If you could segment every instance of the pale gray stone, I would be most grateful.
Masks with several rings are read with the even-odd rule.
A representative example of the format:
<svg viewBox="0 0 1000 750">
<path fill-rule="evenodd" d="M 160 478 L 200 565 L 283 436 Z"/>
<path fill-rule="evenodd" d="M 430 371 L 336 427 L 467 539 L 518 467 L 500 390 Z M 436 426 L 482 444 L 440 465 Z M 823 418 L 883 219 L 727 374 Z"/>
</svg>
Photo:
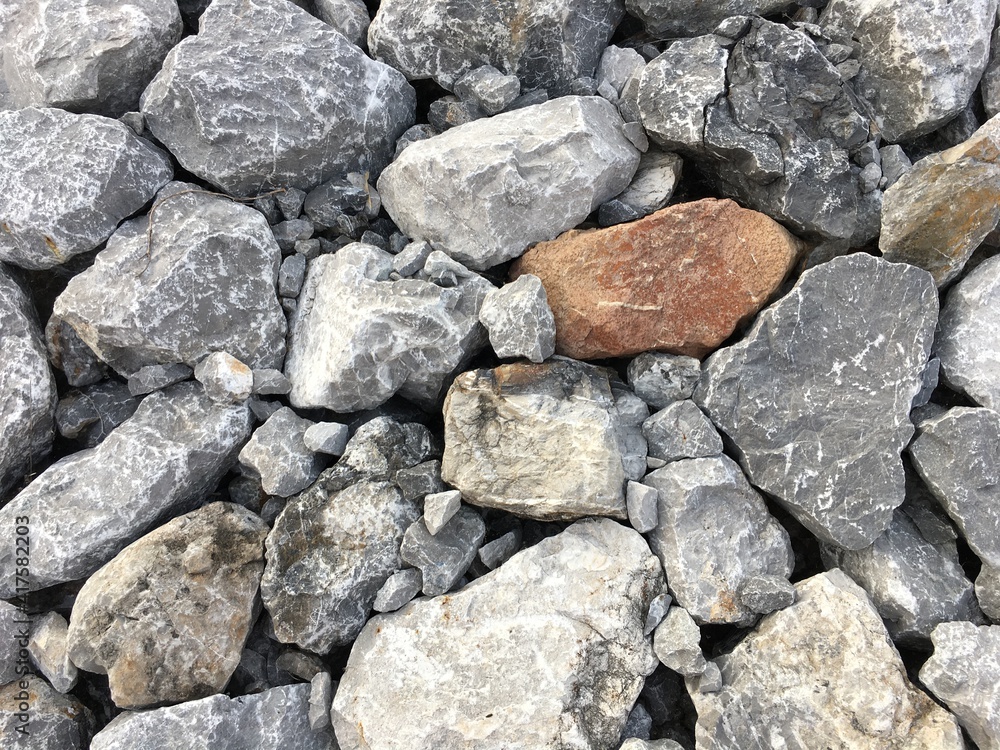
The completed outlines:
<svg viewBox="0 0 1000 750">
<path fill-rule="evenodd" d="M 647 614 L 644 626 L 644 635 L 651 635 L 662 622 L 670 608 L 672 602 L 672 598 L 668 593 L 663 593 L 656 596 L 651 602 Z"/>
<path fill-rule="evenodd" d="M 836 737 L 837 746 L 861 750 L 894 747 L 959 750 L 965 746 L 956 720 L 908 681 L 906 670 L 878 615 L 862 589 L 837 569 L 796 584 L 797 603 L 763 618 L 755 630 L 729 653 L 714 660 L 722 672 L 723 689 L 712 694 L 689 690 L 698 715 L 696 734 L 698 746 L 727 750 L 781 747 L 825 747 Z"/>
<path fill-rule="evenodd" d="M 663 564 L 671 592 L 679 604 L 700 624 L 717 623 L 752 624 L 758 615 L 739 599 L 738 592 L 746 580 L 761 575 L 774 575 L 787 579 L 792 572 L 794 560 L 787 532 L 768 512 L 763 500 L 751 486 L 736 464 L 725 455 L 712 458 L 686 459 L 674 462 L 646 476 L 642 482 L 659 490 L 658 526 L 647 535 L 651 547 Z"/>
<path fill-rule="evenodd" d="M 186 169 L 231 194 L 250 196 L 279 187 L 313 188 L 332 174 L 364 170 L 376 175 L 391 161 L 395 140 L 414 122 L 415 94 L 401 73 L 372 59 L 327 24 L 288 3 L 265 0 L 216 0 L 201 17 L 198 35 L 188 37 L 168 53 L 161 70 L 142 95 L 141 110 L 153 135 L 164 144 Z"/>
<path fill-rule="evenodd" d="M 367 36 L 370 19 L 367 7 L 362 0 L 313 0 L 317 16 L 342 34 L 353 44 L 364 49 L 367 45 Z"/>
<path fill-rule="evenodd" d="M 603 51 L 597 71 L 596 80 L 598 86 L 604 83 L 608 84 L 614 92 L 615 100 L 620 96 L 625 85 L 629 78 L 645 67 L 646 61 L 639 52 L 632 48 L 610 45 Z"/>
<path fill-rule="evenodd" d="M 657 527 L 659 494 L 655 488 L 633 481 L 628 481 L 626 488 L 626 502 L 628 518 L 632 526 L 641 533 L 647 533 Z"/>
<path fill-rule="evenodd" d="M 260 477 L 263 489 L 267 494 L 282 497 L 289 497 L 305 489 L 315 481 L 322 469 L 321 459 L 305 443 L 305 434 L 315 423 L 300 417 L 290 407 L 282 407 L 267 419 L 265 423 L 256 429 L 250 439 L 240 452 L 239 459 L 244 469 L 254 476 Z"/>
<path fill-rule="evenodd" d="M 489 115 L 494 115 L 503 111 L 520 93 L 520 81 L 516 75 L 506 75 L 491 65 L 485 65 L 469 71 L 455 82 L 454 91 L 460 98 L 473 101 Z"/>
<path fill-rule="evenodd" d="M 459 510 L 461 506 L 461 492 L 453 490 L 430 494 L 424 497 L 424 511 L 423 518 L 425 526 L 432 536 L 436 535 L 451 519 Z"/>
<path fill-rule="evenodd" d="M 689 37 L 712 32 L 719 24 L 733 16 L 750 15 L 769 15 L 784 9 L 793 4 L 787 0 L 724 0 L 717 2 L 706 3 L 699 0 L 626 0 L 626 7 L 629 12 L 642 21 L 648 32 L 657 37 Z"/>
<path fill-rule="evenodd" d="M 622 129 L 625 136 L 632 144 L 644 154 L 649 150 L 649 141 L 644 129 L 640 123 L 636 122 L 625 122 Z"/>
<path fill-rule="evenodd" d="M 500 537 L 482 545 L 477 553 L 479 559 L 488 570 L 492 570 L 503 564 L 519 550 L 522 540 L 522 536 L 519 530 L 515 529 L 508 532 Z"/>
<path fill-rule="evenodd" d="M 677 743 L 669 739 L 651 740 L 644 740 L 636 738 L 628 738 L 621 746 L 619 750 L 683 750 L 683 747 Z"/>
<path fill-rule="evenodd" d="M 645 679 L 656 665 L 649 638 L 642 634 L 643 617 L 651 599 L 663 589 L 659 564 L 638 533 L 605 518 L 580 522 L 522 552 L 463 590 L 445 597 L 417 600 L 396 613 L 375 618 L 365 629 L 354 646 L 334 702 L 333 721 L 342 750 L 396 750 L 458 750 L 462 748 L 614 748 Z"/>
<path fill-rule="evenodd" d="M 655 631 L 653 643 L 654 652 L 661 663 L 668 668 L 678 672 L 686 677 L 696 677 L 705 671 L 707 664 L 700 646 L 701 633 L 697 625 L 690 615 L 681 607 L 672 607 Z"/>
<path fill-rule="evenodd" d="M 68 621 L 56 612 L 49 612 L 35 622 L 28 648 L 32 660 L 42 674 L 57 692 L 66 694 L 76 685 L 78 677 L 78 668 L 70 661 L 67 650 Z"/>
<path fill-rule="evenodd" d="M 308 427 L 303 436 L 306 447 L 313 452 L 318 452 L 336 456 L 341 456 L 345 452 L 348 440 L 349 430 L 348 425 L 332 422 L 318 422 Z"/>
<path fill-rule="evenodd" d="M 87 577 L 133 541 L 165 520 L 199 506 L 236 462 L 236 454 L 251 433 L 251 415 L 246 405 L 221 405 L 211 401 L 197 383 L 184 383 L 146 397 L 133 417 L 114 430 L 98 447 L 75 453 L 52 465 L 0 511 L 0 523 L 12 527 L 18 515 L 31 518 L 31 590 Z M 0 597 L 12 597 L 16 591 L 14 534 L 0 539 Z"/>
<path fill-rule="evenodd" d="M 0 74 L 5 78 L 15 107 L 54 107 L 79 112 L 88 112 L 115 118 L 138 108 L 140 95 L 158 71 L 169 50 L 181 41 L 183 26 L 177 3 L 172 0 L 31 0 L 23 3 L 0 47 L 3 66 Z"/>
<path fill-rule="evenodd" d="M 675 401 L 654 414 L 643 423 L 642 430 L 648 446 L 648 455 L 668 462 L 686 458 L 699 458 L 720 455 L 723 450 L 722 439 L 711 422 L 693 401 L 689 400 Z"/>
<path fill-rule="evenodd" d="M 723 686 L 723 680 L 720 668 L 715 662 L 707 662 L 705 669 L 700 675 L 686 680 L 689 692 L 694 691 L 703 694 L 720 692 Z"/>
<path fill-rule="evenodd" d="M 599 97 L 567 97 L 481 120 L 410 145 L 383 174 L 378 184 L 384 207 L 401 230 L 412 238 L 425 240 L 473 269 L 482 270 L 521 255 L 531 243 L 551 239 L 580 223 L 601 204 L 627 187 L 638 165 L 639 152 L 622 133 L 623 123 L 614 106 Z"/>
<path fill-rule="evenodd" d="M 627 371 L 628 382 L 636 394 L 655 409 L 662 409 L 674 402 L 690 398 L 693 394 L 701 374 L 701 363 L 692 357 L 656 352 L 646 352 L 637 356 L 629 363 Z"/>
<path fill-rule="evenodd" d="M 703 365 L 704 374 L 693 398 L 732 441 L 751 482 L 778 499 L 802 524 L 824 541 L 852 550 L 866 547 L 890 525 L 892 513 L 904 500 L 904 474 L 899 455 L 914 433 L 909 417 L 911 402 L 921 388 L 937 315 L 938 299 L 933 279 L 926 271 L 859 253 L 834 259 L 806 271 L 788 294 L 764 310 L 741 342 L 713 354 Z"/>
<path fill-rule="evenodd" d="M 22 674 L 30 669 L 28 648 L 34 619 L 21 608 L 15 604 L 0 600 L 0 650 L 0 686 L 16 680 L 19 676 L 19 665 Z"/>
<path fill-rule="evenodd" d="M 759 614 L 766 614 L 791 606 L 795 601 L 795 588 L 785 577 L 770 575 L 756 575 L 744 580 L 736 592 L 738 601 L 752 611 Z"/>
<path fill-rule="evenodd" d="M 322 670 L 311 679 L 308 716 L 310 726 L 313 731 L 320 731 L 331 726 L 330 714 L 333 697 L 333 687 L 330 673 Z"/>
<path fill-rule="evenodd" d="M 410 525 L 403 539 L 400 554 L 403 561 L 421 570 L 422 577 L 422 592 L 428 596 L 438 596 L 451 590 L 469 568 L 475 558 L 486 532 L 485 524 L 478 513 L 467 507 L 463 507 L 433 536 L 422 519 Z"/>
<path fill-rule="evenodd" d="M 480 322 L 487 328 L 491 345 L 499 358 L 523 357 L 535 363 L 540 363 L 554 354 L 556 333 L 554 316 L 548 305 L 545 289 L 537 276 L 526 274 L 485 295 L 479 315 Z"/>
<path fill-rule="evenodd" d="M 415 568 L 408 568 L 399 571 L 390 576 L 379 590 L 373 606 L 374 611 L 381 613 L 394 611 L 399 609 L 420 594 L 423 586 L 423 581 L 421 571 Z"/>
<path fill-rule="evenodd" d="M 203 385 L 207 396 L 220 403 L 239 403 L 249 398 L 253 389 L 253 371 L 239 360 L 225 352 L 213 352 L 198 363 L 194 370 L 195 379 Z"/>
<path fill-rule="evenodd" d="M 943 701 L 967 731 L 980 750 L 997 750 L 1000 746 L 1000 651 L 1000 626 L 976 626 L 966 621 L 939 624 L 932 634 L 934 652 L 919 671 L 919 678 L 937 698 Z"/>
<path fill-rule="evenodd" d="M 134 396 L 142 396 L 171 386 L 189 379 L 193 376 L 194 370 L 188 365 L 177 363 L 159 364 L 143 366 L 128 376 L 127 385 L 130 393 Z"/>
<path fill-rule="evenodd" d="M 74 697 L 62 695 L 49 686 L 44 679 L 31 675 L 27 675 L 0 688 L 0 745 L 6 748 L 24 748 L 28 750 L 86 750 L 90 745 L 90 740 L 96 726 L 92 712 Z M 21 710 L 24 702 L 29 706 L 26 712 Z M 25 729 L 27 734 L 18 730 Z"/>
<path fill-rule="evenodd" d="M 252 368 L 279 367 L 284 357 L 286 324 L 275 290 L 281 254 L 264 219 L 257 211 L 222 197 L 202 194 L 186 183 L 174 183 L 159 194 L 153 213 L 122 225 L 88 270 L 74 277 L 55 301 L 53 316 L 68 323 L 95 353 L 123 376 L 131 375 L 145 365 L 179 363 L 194 366 L 213 351 L 225 351 Z"/>
<path fill-rule="evenodd" d="M 993 30 L 991 39 L 989 60 L 983 74 L 980 85 L 984 108 L 988 117 L 993 117 L 1000 113 L 1000 25 Z M 1000 10 L 998 10 L 998 19 L 1000 19 Z"/>
<path fill-rule="evenodd" d="M 668 204 L 681 177 L 682 159 L 675 154 L 658 150 L 652 150 L 644 152 L 640 159 L 639 166 L 629 186 L 614 199 L 631 209 L 641 218 L 663 208 Z M 638 123 L 627 123 L 626 127 L 633 125 L 638 126 Z"/>
<path fill-rule="evenodd" d="M 288 380 L 280 370 L 269 368 L 253 369 L 253 394 L 257 396 L 274 395 L 286 395 L 290 390 L 291 386 Z"/>
<path fill-rule="evenodd" d="M 108 239 L 122 220 L 140 210 L 173 175 L 167 155 L 136 135 L 122 123 L 95 115 L 72 114 L 58 109 L 24 108 L 0 113 L 0 260 L 29 269 L 44 269 L 65 263 L 73 256 L 94 250 Z"/>
<path fill-rule="evenodd" d="M 477 320 L 484 295 L 494 286 L 480 276 L 467 272 L 452 289 L 417 279 L 389 281 L 393 256 L 374 246 L 352 243 L 331 256 L 323 256 L 312 261 L 293 321 L 285 373 L 292 385 L 289 398 L 293 405 L 301 408 L 324 407 L 342 413 L 376 407 L 397 393 L 426 405 L 434 404 L 447 378 L 485 344 L 485 332 Z"/>
</svg>

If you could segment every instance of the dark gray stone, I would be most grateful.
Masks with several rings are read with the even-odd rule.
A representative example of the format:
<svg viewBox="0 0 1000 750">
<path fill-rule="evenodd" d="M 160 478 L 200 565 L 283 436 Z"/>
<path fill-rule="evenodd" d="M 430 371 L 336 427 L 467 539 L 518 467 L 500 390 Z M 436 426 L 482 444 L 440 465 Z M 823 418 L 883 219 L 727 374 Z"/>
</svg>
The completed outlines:
<svg viewBox="0 0 1000 750">
<path fill-rule="evenodd" d="M 18 680 L 10 683 L 0 689 L 0 743 L 6 748 L 25 748 L 29 750 L 87 750 L 96 727 L 93 715 L 76 697 L 62 695 L 54 690 L 40 677 L 25 675 Z M 21 710 L 23 700 L 22 691 L 28 694 L 28 712 Z M 18 714 L 28 716 L 27 728 Z M 20 732 L 19 728 L 28 730 L 26 735 Z"/>
<path fill-rule="evenodd" d="M 400 554 L 403 561 L 420 569 L 422 576 L 422 592 L 428 596 L 438 596 L 452 589 L 472 563 L 485 536 L 486 528 L 481 516 L 469 507 L 462 507 L 436 535 L 432 535 L 422 520 L 417 521 L 408 528 L 402 542 Z"/>
<path fill-rule="evenodd" d="M 265 368 L 263 369 L 255 369 L 253 372 L 253 393 L 258 396 L 273 395 L 286 395 L 290 390 L 290 384 L 285 376 L 280 370 Z"/>
<path fill-rule="evenodd" d="M 626 8 L 633 15 L 642 21 L 648 32 L 658 38 L 687 37 L 710 33 L 722 22 L 733 16 L 748 15 L 769 15 L 784 9 L 793 4 L 788 0 L 724 0 L 708 3 L 697 0 L 626 0 Z"/>
<path fill-rule="evenodd" d="M 477 554 L 480 562 L 489 570 L 494 570 L 505 562 L 517 552 L 522 542 L 522 535 L 518 528 L 506 533 L 500 537 L 484 544 L 480 547 Z"/>
<path fill-rule="evenodd" d="M 55 368 L 63 371 L 70 386 L 79 387 L 99 382 L 107 376 L 107 367 L 66 322 L 55 318 L 50 318 L 45 328 L 46 345 L 48 349 L 50 361 Z"/>
<path fill-rule="evenodd" d="M 297 297 L 301 290 L 304 280 L 307 267 L 307 258 L 303 255 L 296 253 L 285 258 L 280 267 L 278 278 L 278 294 L 284 297 Z"/>
<path fill-rule="evenodd" d="M 296 242 L 312 238 L 314 231 L 314 223 L 307 219 L 295 219 L 282 221 L 271 228 L 275 241 L 280 249 L 286 253 L 294 252 Z"/>
<path fill-rule="evenodd" d="M 786 578 L 770 575 L 758 575 L 747 579 L 742 583 L 737 591 L 737 596 L 741 604 L 757 614 L 767 614 L 791 606 L 795 601 L 795 588 Z"/>
<path fill-rule="evenodd" d="M 188 365 L 177 363 L 159 364 L 143 366 L 128 376 L 127 386 L 130 393 L 134 396 L 142 396 L 168 387 L 192 378 L 194 372 L 193 368 Z"/>
<path fill-rule="evenodd" d="M 412 467 L 399 470 L 396 476 L 396 481 L 406 500 L 419 500 L 429 494 L 445 491 L 446 487 L 441 478 L 441 461 L 434 460 L 418 464 Z"/>
<path fill-rule="evenodd" d="M 309 723 L 314 732 L 326 729 L 331 726 L 330 713 L 332 704 L 334 689 L 330 672 L 324 671 L 316 674 L 310 682 L 309 713 Z"/>
<path fill-rule="evenodd" d="M 647 442 L 648 455 L 668 462 L 686 458 L 700 458 L 720 455 L 723 450 L 722 439 L 711 422 L 693 401 L 687 400 L 673 402 L 643 422 L 642 430 Z"/>
<path fill-rule="evenodd" d="M 299 189 L 294 187 L 289 187 L 274 195 L 274 199 L 281 212 L 285 220 L 291 220 L 298 219 L 302 212 L 306 195 L 305 191 Z"/>
<path fill-rule="evenodd" d="M 27 650 L 29 644 L 34 618 L 17 605 L 0 600 L 0 660 L 0 685 L 5 685 L 19 678 L 18 669 L 20 662 L 21 672 L 31 668 L 28 664 L 29 654 Z"/>
<path fill-rule="evenodd" d="M 627 371 L 628 382 L 636 394 L 655 409 L 662 409 L 674 402 L 690 398 L 701 376 L 701 363 L 692 357 L 655 352 L 647 352 L 639 355 L 629 363 Z"/>
<path fill-rule="evenodd" d="M 408 568 L 399 571 L 390 576 L 379 590 L 372 608 L 377 612 L 382 613 L 398 610 L 417 596 L 421 591 L 423 584 L 421 571 L 415 568 Z"/>
<path fill-rule="evenodd" d="M 111 431 L 134 414 L 141 401 L 132 395 L 127 386 L 115 380 L 106 380 L 77 390 L 71 391 L 59 402 L 56 411 L 56 422 L 60 435 L 70 439 L 78 439 L 86 449 L 94 447 L 109 435 Z"/>
<path fill-rule="evenodd" d="M 451 128 L 469 123 L 487 116 L 487 113 L 474 102 L 470 101 L 463 101 L 453 96 L 446 96 L 430 104 L 428 112 L 428 122 L 437 132 L 443 132 Z"/>
</svg>

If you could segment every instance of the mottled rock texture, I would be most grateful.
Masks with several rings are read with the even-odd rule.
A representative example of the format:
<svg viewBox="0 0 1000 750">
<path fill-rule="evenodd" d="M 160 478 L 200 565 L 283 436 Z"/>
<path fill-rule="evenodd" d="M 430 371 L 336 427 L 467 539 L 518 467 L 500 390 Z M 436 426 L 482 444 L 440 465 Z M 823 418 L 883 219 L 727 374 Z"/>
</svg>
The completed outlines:
<svg viewBox="0 0 1000 750">
<path fill-rule="evenodd" d="M 270 495 L 288 497 L 302 491 L 315 481 L 322 468 L 319 457 L 306 445 L 304 437 L 307 430 L 315 423 L 298 416 L 290 407 L 282 407 L 269 417 L 264 424 L 258 427 L 239 455 L 240 462 L 246 472 L 260 478 L 262 490 Z"/>
<path fill-rule="evenodd" d="M 746 15 L 769 15 L 787 8 L 791 3 L 787 0 L 725 0 L 707 3 L 700 0 L 626 0 L 626 9 L 643 22 L 646 29 L 652 35 L 669 38 L 695 36 L 712 32 L 722 21 L 733 16 Z"/>
<path fill-rule="evenodd" d="M 523 357 L 539 364 L 554 353 L 555 339 L 555 321 L 551 310 L 548 305 L 544 287 L 538 278 L 526 273 L 514 281 L 486 294 L 480 313 L 480 320 L 487 329 L 491 345 L 499 358 Z"/>
<path fill-rule="evenodd" d="M 367 47 L 367 34 L 370 22 L 368 10 L 363 0 L 315 0 L 314 4 L 317 17 L 329 24 L 342 34 L 355 45 L 362 48 Z"/>
<path fill-rule="evenodd" d="M 0 688 L 0 742 L 6 748 L 25 748 L 29 750 L 87 750 L 95 727 L 94 716 L 76 697 L 61 695 L 50 687 L 41 677 L 27 675 Z M 21 711 L 24 703 L 28 705 L 27 711 Z M 27 734 L 19 732 L 27 726 Z M 28 685 L 25 689 L 21 684 L 22 680 Z M 27 715 L 27 723 L 21 718 Z"/>
</svg>

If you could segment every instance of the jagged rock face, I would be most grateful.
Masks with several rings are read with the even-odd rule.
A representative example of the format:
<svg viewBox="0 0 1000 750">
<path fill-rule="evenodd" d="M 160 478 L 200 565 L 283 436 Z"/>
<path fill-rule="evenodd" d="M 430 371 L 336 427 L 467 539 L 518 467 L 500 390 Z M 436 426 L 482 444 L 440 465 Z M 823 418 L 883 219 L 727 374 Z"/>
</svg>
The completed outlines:
<svg viewBox="0 0 1000 750">
<path fill-rule="evenodd" d="M 367 34 L 370 22 L 368 10 L 363 0 L 315 0 L 316 16 L 332 26 L 356 46 L 363 48 L 367 47 Z"/>
<path fill-rule="evenodd" d="M 702 378 L 694 397 L 720 430 L 728 435 L 751 482 L 777 498 L 799 521 L 822 540 L 853 550 L 867 546 L 890 525 L 892 511 L 904 500 L 904 474 L 899 455 L 914 433 L 909 413 L 912 400 L 922 388 L 922 375 L 930 350 L 939 305 L 935 286 L 929 273 L 905 264 L 894 264 L 861 253 L 838 258 L 804 272 L 791 292 L 763 312 L 742 341 L 715 354 L 704 363 Z"/>
<path fill-rule="evenodd" d="M 867 101 L 884 138 L 891 142 L 907 140 L 932 131 L 962 111 L 977 87 L 988 59 L 991 33 L 995 20 L 998 0 L 832 0 L 826 7 L 820 20 L 821 25 L 840 27 L 850 32 L 858 49 L 861 71 L 853 81 L 858 94 Z"/>
<path fill-rule="evenodd" d="M 665 38 L 688 37 L 711 33 L 721 22 L 733 16 L 746 15 L 769 15 L 785 9 L 791 4 L 788 0 L 725 0 L 708 3 L 697 0 L 626 0 L 626 10 L 640 20 L 651 35 Z"/>
<path fill-rule="evenodd" d="M 539 278 L 526 273 L 514 281 L 486 294 L 480 313 L 480 320 L 488 331 L 491 345 L 499 358 L 524 357 L 535 363 L 542 362 L 554 353 L 555 341 L 555 321 L 547 300 L 545 289 Z"/>
<path fill-rule="evenodd" d="M 368 45 L 374 57 L 404 72 L 410 80 L 431 78 L 449 91 L 462 75 L 476 68 L 489 64 L 505 73 L 518 76 L 523 90 L 544 88 L 553 96 L 567 95 L 574 79 L 592 76 L 612 33 L 624 15 L 623 0 L 545 0 L 541 2 L 478 3 L 443 0 L 385 0 L 380 6 L 368 32 Z"/>
<path fill-rule="evenodd" d="M 332 715 L 337 738 L 343 750 L 405 748 L 447 750 L 471 747 L 510 750 L 550 747 L 596 750 L 614 746 L 646 677 L 657 663 L 642 628 L 650 601 L 663 589 L 660 565 L 638 533 L 607 519 L 582 521 L 508 560 L 504 565 L 455 594 L 412 602 L 397 612 L 375 617 L 356 641 L 335 698 Z"/>
<path fill-rule="evenodd" d="M 186 183 L 175 183 L 160 193 L 151 214 L 121 226 L 89 269 L 74 277 L 54 304 L 54 318 L 66 322 L 101 359 L 126 377 L 146 366 L 181 362 L 193 367 L 211 352 L 224 351 L 253 368 L 279 367 L 283 361 L 287 323 L 277 297 L 276 284 L 281 255 L 265 219 L 257 211 L 219 196 L 203 195 Z"/>
<path fill-rule="evenodd" d="M 485 269 L 521 255 L 531 243 L 550 239 L 582 222 L 599 205 L 626 189 L 638 166 L 639 152 L 621 131 L 624 123 L 613 105 L 602 98 L 570 96 L 470 123 L 408 146 L 380 178 L 378 187 L 385 209 L 401 229 L 411 238 L 424 240 L 475 270 Z M 477 196 L 473 202 L 462 197 Z"/>
<path fill-rule="evenodd" d="M 140 209 L 173 177 L 172 167 L 166 155 L 121 123 L 94 115 L 76 115 L 57 109 L 28 108 L 11 111 L 0 111 L 0 260 L 29 269 L 47 269 L 64 263 L 74 256 L 95 249 L 111 235 L 120 222 Z"/>
<path fill-rule="evenodd" d="M 234 464 L 240 447 L 250 436 L 252 416 L 247 405 L 220 405 L 211 401 L 196 383 L 183 383 L 147 397 L 131 419 L 119 426 L 96 448 L 78 452 L 52 465 L 0 511 L 0 522 L 13 527 L 17 516 L 30 517 L 31 569 L 30 590 L 87 577 L 132 542 L 164 520 L 198 506 Z M 10 534 L 0 546 L 0 562 L 6 566 L 0 580 L 0 597 L 15 596 L 15 539 Z"/>
<path fill-rule="evenodd" d="M 707 694 L 690 691 L 698 713 L 696 735 L 699 747 L 738 750 L 779 747 L 823 747 L 836 738 L 836 747 L 872 750 L 878 748 L 960 750 L 964 745 L 956 720 L 908 681 L 904 667 L 878 615 L 861 589 L 838 569 L 803 581 L 796 586 L 797 603 L 763 618 L 758 627 L 729 654 L 715 659 L 722 672 L 723 690 Z"/>
<path fill-rule="evenodd" d="M 15 106 L 54 107 L 115 117 L 137 109 L 141 92 L 157 72 L 168 51 L 181 40 L 183 28 L 180 14 L 175 0 L 30 0 L 16 16 L 0 49 L 3 66 L 0 75 L 5 78 Z"/>
<path fill-rule="evenodd" d="M 528 518 L 574 520 L 591 514 L 626 519 L 625 481 L 640 478 L 645 468 L 645 444 L 639 427 L 648 412 L 643 406 L 637 415 L 631 411 L 634 395 L 623 387 L 613 391 L 608 371 L 561 358 L 540 365 L 518 364 L 464 373 L 456 378 L 445 401 L 445 449 L 441 467 L 444 480 L 461 491 L 464 500 L 471 504 L 502 509 Z"/>
<path fill-rule="evenodd" d="M 148 127 L 186 169 L 231 194 L 249 196 L 274 188 L 290 186 L 306 190 L 339 173 L 362 171 L 377 175 L 391 159 L 396 139 L 414 122 L 415 94 L 401 73 L 371 59 L 328 25 L 286 2 L 259 0 L 216 0 L 201 17 L 199 35 L 186 38 L 167 55 L 162 69 L 143 94 L 141 106 Z"/>
<path fill-rule="evenodd" d="M 263 542 L 268 528 L 258 516 L 232 503 L 214 503 L 175 519 L 134 542 L 88 579 L 77 597 L 70 620 L 68 644 L 70 658 L 79 668 L 108 675 L 112 699 L 118 707 L 133 708 L 202 698 L 222 690 L 239 663 L 242 649 L 257 613 L 254 606 L 263 566 Z"/>
<path fill-rule="evenodd" d="M 34 675 L 26 675 L 0 688 L 0 742 L 5 747 L 35 750 L 86 750 L 93 735 L 95 724 L 93 713 L 74 697 L 62 695 L 51 688 L 45 680 Z M 20 684 L 23 679 L 29 686 L 24 690 Z M 28 703 L 28 712 L 22 710 L 22 703 Z M 28 717 L 27 723 L 20 718 L 26 713 Z M 20 731 L 27 727 L 27 735 Z M 27 693 L 27 701 L 22 694 Z"/>
</svg>

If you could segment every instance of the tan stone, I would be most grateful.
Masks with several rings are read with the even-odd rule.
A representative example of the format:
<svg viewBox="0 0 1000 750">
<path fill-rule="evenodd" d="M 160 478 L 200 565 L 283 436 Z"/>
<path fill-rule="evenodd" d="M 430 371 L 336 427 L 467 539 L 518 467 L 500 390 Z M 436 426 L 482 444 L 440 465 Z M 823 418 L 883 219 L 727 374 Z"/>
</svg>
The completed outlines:
<svg viewBox="0 0 1000 750">
<path fill-rule="evenodd" d="M 571 231 L 529 250 L 512 268 L 511 277 L 531 273 L 542 279 L 556 323 L 556 353 L 579 359 L 627 356 L 654 349 L 701 358 L 719 346 L 737 327 L 764 306 L 792 268 L 803 244 L 771 218 L 727 200 L 706 199 L 667 207 L 639 221 L 600 230 Z"/>
</svg>

